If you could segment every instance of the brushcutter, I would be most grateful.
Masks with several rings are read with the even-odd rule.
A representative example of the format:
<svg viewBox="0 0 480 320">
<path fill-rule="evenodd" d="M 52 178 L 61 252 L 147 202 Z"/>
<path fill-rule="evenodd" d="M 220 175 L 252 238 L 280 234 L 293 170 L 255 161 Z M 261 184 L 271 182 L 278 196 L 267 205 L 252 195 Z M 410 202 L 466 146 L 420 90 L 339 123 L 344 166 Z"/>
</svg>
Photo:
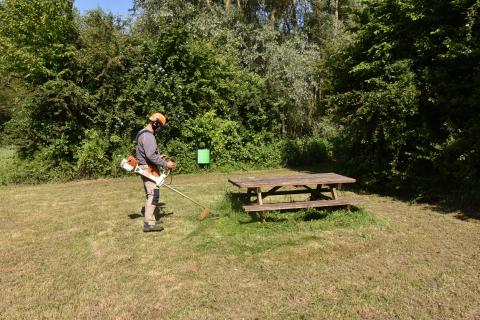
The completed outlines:
<svg viewBox="0 0 480 320">
<path fill-rule="evenodd" d="M 155 183 L 159 187 L 164 186 L 183 197 L 189 200 L 199 206 L 203 208 L 198 217 L 199 220 L 204 220 L 210 212 L 210 209 L 196 201 L 169 185 L 165 183 L 166 179 L 170 174 L 170 170 L 166 170 L 162 172 L 159 176 L 156 176 L 138 166 L 137 161 L 133 156 L 129 156 L 123 159 L 120 164 L 121 167 L 128 172 L 133 172 L 141 175 L 147 178 Z"/>
</svg>

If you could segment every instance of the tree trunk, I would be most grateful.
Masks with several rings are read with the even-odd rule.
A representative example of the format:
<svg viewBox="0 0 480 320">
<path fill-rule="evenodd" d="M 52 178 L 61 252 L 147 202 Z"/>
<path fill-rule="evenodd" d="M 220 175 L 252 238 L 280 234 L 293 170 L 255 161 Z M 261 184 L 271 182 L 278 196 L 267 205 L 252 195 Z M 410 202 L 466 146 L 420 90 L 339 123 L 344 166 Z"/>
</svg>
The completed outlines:
<svg viewBox="0 0 480 320">
<path fill-rule="evenodd" d="M 274 1 L 272 1 L 271 16 L 271 21 L 274 22 L 275 22 L 276 18 L 276 10 L 277 10 L 276 6 L 276 2 Z"/>
<path fill-rule="evenodd" d="M 339 0 L 335 0 L 335 17 L 338 22 L 339 19 Z"/>
<path fill-rule="evenodd" d="M 226 11 L 229 11 L 231 6 L 231 0 L 224 0 L 224 3 Z"/>
<path fill-rule="evenodd" d="M 340 3 L 339 5 L 340 0 L 335 0 L 335 11 L 334 26 L 335 30 L 337 30 L 339 26 L 339 9 Z"/>
<path fill-rule="evenodd" d="M 243 10 L 241 0 L 237 0 L 237 6 L 238 10 L 243 17 Z"/>
<path fill-rule="evenodd" d="M 298 23 L 296 11 L 297 5 L 297 0 L 292 0 L 292 17 L 294 32 L 297 32 L 298 28 Z"/>
</svg>

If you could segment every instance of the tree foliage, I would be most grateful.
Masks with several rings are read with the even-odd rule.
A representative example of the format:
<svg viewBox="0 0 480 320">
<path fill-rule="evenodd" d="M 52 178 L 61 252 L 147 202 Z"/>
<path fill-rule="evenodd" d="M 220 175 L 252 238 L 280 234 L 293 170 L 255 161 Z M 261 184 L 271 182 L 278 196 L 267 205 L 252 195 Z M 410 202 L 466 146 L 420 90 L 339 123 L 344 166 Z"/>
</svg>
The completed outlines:
<svg viewBox="0 0 480 320">
<path fill-rule="evenodd" d="M 177 159 L 180 170 L 195 171 L 195 149 L 209 147 L 216 166 L 289 165 L 309 164 L 332 159 L 343 165 L 342 172 L 350 173 L 368 185 L 420 193 L 441 186 L 453 186 L 458 190 L 479 191 L 480 131 L 478 105 L 480 89 L 479 29 L 480 2 L 476 0 L 455 0 L 426 2 L 417 0 L 264 0 L 137 0 L 133 2 L 132 17 L 125 20 L 99 10 L 93 10 L 82 16 L 74 9 L 72 0 L 5 0 L 0 2 L 0 124 L 4 143 L 15 143 L 31 176 L 48 179 L 118 174 L 118 160 L 133 150 L 135 133 L 146 124 L 147 115 L 154 111 L 166 113 L 169 123 L 158 139 L 161 148 Z"/>
<path fill-rule="evenodd" d="M 479 1 L 435 1 L 427 4 L 422 1 L 390 1 L 371 1 L 360 16 L 363 25 L 359 31 L 355 43 L 336 57 L 337 61 L 332 64 L 335 75 L 333 86 L 336 94 L 332 96 L 332 105 L 344 126 L 350 160 L 361 163 L 356 173 L 379 185 L 388 183 L 397 188 L 407 189 L 446 184 L 455 186 L 460 190 L 478 190 L 479 172 L 479 116 L 477 100 L 480 91 L 478 86 L 479 54 Z"/>
<path fill-rule="evenodd" d="M 5 71 L 22 78 L 34 85 L 40 84 L 47 80 L 69 72 L 72 65 L 72 58 L 76 49 L 75 45 L 77 36 L 76 27 L 73 17 L 73 1 L 62 0 L 58 1 L 52 1 L 34 0 L 30 1 L 12 0 L 5 0 L 0 3 L 0 20 L 2 24 L 0 31 L 0 70 Z"/>
</svg>

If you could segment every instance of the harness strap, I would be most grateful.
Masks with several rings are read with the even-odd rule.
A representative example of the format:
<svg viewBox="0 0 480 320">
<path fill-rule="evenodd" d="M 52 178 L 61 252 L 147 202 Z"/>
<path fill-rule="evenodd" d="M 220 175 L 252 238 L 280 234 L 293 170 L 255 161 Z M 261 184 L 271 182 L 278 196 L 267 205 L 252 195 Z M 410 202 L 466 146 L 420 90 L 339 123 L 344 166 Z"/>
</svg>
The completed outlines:
<svg viewBox="0 0 480 320">
<path fill-rule="evenodd" d="M 146 129 L 143 129 L 139 131 L 136 136 L 135 140 L 138 145 L 138 140 L 141 135 L 146 132 L 147 132 L 153 135 L 153 134 L 150 130 Z"/>
<path fill-rule="evenodd" d="M 153 164 L 145 164 L 146 168 L 145 170 L 149 173 L 157 177 L 160 175 L 160 172 L 157 166 Z M 137 144 L 138 144 L 138 140 L 142 134 L 147 132 L 153 135 L 153 134 L 150 130 L 146 129 L 141 129 L 137 134 L 135 139 L 136 143 Z"/>
</svg>

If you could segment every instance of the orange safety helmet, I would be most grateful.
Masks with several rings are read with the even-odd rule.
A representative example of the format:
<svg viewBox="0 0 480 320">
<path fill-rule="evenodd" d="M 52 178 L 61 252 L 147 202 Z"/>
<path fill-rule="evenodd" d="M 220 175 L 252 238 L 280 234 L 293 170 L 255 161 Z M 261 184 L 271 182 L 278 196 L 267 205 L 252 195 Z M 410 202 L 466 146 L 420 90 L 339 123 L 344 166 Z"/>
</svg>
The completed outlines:
<svg viewBox="0 0 480 320">
<path fill-rule="evenodd" d="M 159 121 L 163 127 L 166 123 L 166 118 L 163 114 L 159 113 L 153 113 L 149 118 L 150 121 Z"/>
</svg>

